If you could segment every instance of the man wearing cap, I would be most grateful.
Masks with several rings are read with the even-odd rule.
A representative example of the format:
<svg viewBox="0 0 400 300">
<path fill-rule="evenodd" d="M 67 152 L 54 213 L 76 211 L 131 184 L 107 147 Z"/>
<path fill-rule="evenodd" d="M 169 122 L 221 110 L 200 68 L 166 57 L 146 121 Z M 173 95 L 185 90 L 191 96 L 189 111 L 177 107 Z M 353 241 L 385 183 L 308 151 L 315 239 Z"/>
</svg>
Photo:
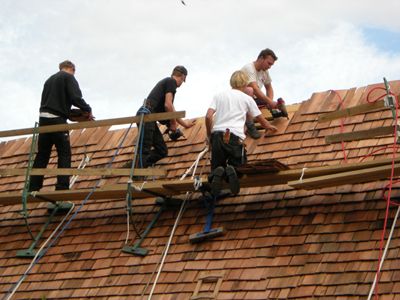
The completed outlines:
<svg viewBox="0 0 400 300">
<path fill-rule="evenodd" d="M 70 118 L 72 106 L 78 107 L 85 115 L 86 120 L 94 120 L 91 108 L 82 97 L 82 93 L 78 83 L 74 76 L 75 72 L 75 66 L 71 61 L 67 60 L 59 64 L 59 71 L 46 80 L 44 85 L 41 100 L 39 120 L 39 125 L 42 126 L 62 124 L 66 124 L 68 118 Z M 56 132 L 39 134 L 38 141 L 38 151 L 32 168 L 46 168 L 49 161 L 53 145 L 56 147 L 58 158 L 58 168 L 71 168 L 71 150 L 68 130 L 63 132 Z M 31 176 L 29 191 L 37 191 L 41 189 L 43 184 L 43 176 Z M 69 175 L 61 175 L 57 177 L 56 190 L 64 190 L 69 189 Z"/>
<path fill-rule="evenodd" d="M 151 91 L 143 105 L 148 111 L 150 113 L 175 112 L 175 109 L 173 104 L 176 91 L 186 79 L 188 73 L 186 67 L 178 65 L 174 68 L 170 77 L 167 77 L 159 81 Z M 138 166 L 144 168 L 151 166 L 161 159 L 167 156 L 168 150 L 165 142 L 156 122 L 147 122 L 143 124 L 144 130 Z M 170 131 L 175 132 L 177 129 L 177 123 L 178 123 L 185 128 L 189 128 L 193 126 L 196 120 L 184 120 L 179 118 L 166 121 L 160 121 L 161 124 L 167 125 Z M 142 113 L 142 108 L 138 110 L 138 114 Z"/>
</svg>

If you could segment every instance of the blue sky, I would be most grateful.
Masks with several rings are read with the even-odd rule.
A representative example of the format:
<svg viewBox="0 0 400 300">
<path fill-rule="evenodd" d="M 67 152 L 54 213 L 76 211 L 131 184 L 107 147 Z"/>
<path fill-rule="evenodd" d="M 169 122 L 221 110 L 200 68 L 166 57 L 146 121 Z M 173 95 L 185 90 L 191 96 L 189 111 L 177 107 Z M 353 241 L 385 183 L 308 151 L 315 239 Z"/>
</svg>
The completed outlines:
<svg viewBox="0 0 400 300">
<path fill-rule="evenodd" d="M 2 0 L 0 19 L 0 116 L 3 122 L 0 130 L 31 127 L 37 119 L 41 93 L 44 81 L 57 70 L 58 63 L 67 58 L 77 64 L 76 77 L 80 84 L 84 97 L 91 106 L 97 119 L 113 118 L 133 115 L 156 82 L 169 75 L 175 65 L 184 64 L 190 72 L 187 81 L 177 92 L 175 102 L 176 110 L 186 110 L 188 117 L 203 117 L 214 94 L 229 87 L 229 78 L 232 72 L 255 60 L 261 49 L 268 47 L 274 50 L 279 58 L 270 71 L 276 97 L 283 97 L 289 104 L 306 100 L 315 92 L 333 89 L 346 89 L 381 82 L 384 76 L 389 80 L 400 79 L 400 20 L 398 16 L 400 1 L 386 0 L 384 4 L 369 0 L 336 1 L 306 0 L 299 1 L 283 0 L 186 0 L 186 6 L 181 4 L 180 0 L 120 0 L 116 1 L 102 0 L 17 0 Z"/>
<path fill-rule="evenodd" d="M 391 53 L 395 55 L 399 53 L 400 47 L 400 32 L 389 30 L 384 28 L 370 27 L 362 28 L 363 33 L 367 42 L 374 45 L 381 51 L 391 54 Z"/>
</svg>

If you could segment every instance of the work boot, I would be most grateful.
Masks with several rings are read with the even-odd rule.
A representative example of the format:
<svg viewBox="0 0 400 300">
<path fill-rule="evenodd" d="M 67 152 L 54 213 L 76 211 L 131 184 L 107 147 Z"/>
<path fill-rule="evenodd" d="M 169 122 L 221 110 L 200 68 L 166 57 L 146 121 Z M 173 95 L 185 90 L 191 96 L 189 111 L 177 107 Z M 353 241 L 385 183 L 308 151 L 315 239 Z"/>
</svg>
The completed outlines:
<svg viewBox="0 0 400 300">
<path fill-rule="evenodd" d="M 219 194 L 222 188 L 222 180 L 224 176 L 225 172 L 224 168 L 221 166 L 219 166 L 213 171 L 213 175 L 211 183 L 211 194 L 215 197 L 217 197 Z"/>
<path fill-rule="evenodd" d="M 261 134 L 260 134 L 255 126 L 254 122 L 246 122 L 247 132 L 250 137 L 254 139 L 259 139 L 261 136 Z"/>
<path fill-rule="evenodd" d="M 233 195 L 237 195 L 239 193 L 240 189 L 240 184 L 235 170 L 233 166 L 228 165 L 225 170 L 227 178 L 228 178 L 228 182 L 231 192 Z"/>
</svg>

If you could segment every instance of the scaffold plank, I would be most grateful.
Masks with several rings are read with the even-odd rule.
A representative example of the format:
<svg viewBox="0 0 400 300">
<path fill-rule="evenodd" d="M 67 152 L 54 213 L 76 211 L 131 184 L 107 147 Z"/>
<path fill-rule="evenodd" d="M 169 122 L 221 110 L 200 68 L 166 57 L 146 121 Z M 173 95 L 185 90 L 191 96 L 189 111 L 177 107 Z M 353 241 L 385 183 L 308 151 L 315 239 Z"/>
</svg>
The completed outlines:
<svg viewBox="0 0 400 300">
<path fill-rule="evenodd" d="M 92 121 L 87 121 L 76 123 L 61 124 L 57 125 L 42 126 L 37 128 L 38 129 L 32 128 L 16 129 L 12 130 L 0 131 L 0 137 L 5 137 L 34 134 L 34 132 L 41 133 L 46 133 L 64 131 L 78 129 L 99 127 L 106 126 L 119 125 L 135 123 L 139 123 L 141 116 L 131 116 L 129 117 L 115 118 L 111 119 L 107 119 Z M 155 113 L 144 115 L 143 122 L 149 122 L 181 118 L 185 118 L 185 111 L 176 111 L 178 112 Z"/>
</svg>

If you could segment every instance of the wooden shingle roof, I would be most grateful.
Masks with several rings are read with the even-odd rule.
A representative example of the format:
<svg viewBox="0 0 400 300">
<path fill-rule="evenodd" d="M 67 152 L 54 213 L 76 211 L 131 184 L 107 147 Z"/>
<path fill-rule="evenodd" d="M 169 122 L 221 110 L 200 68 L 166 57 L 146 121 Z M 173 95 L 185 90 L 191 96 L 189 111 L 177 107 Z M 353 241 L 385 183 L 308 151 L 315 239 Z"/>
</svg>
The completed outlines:
<svg viewBox="0 0 400 300">
<path fill-rule="evenodd" d="M 198 195 L 189 201 L 176 230 L 152 299 L 189 299 L 194 296 L 213 292 L 219 287 L 214 299 L 366 299 L 378 266 L 380 242 L 386 214 L 386 203 L 381 192 L 388 182 L 384 180 L 311 190 L 298 190 L 285 185 L 267 185 L 242 189 L 238 196 L 219 199 L 215 210 L 213 227 L 224 227 L 225 235 L 197 244 L 189 244 L 189 235 L 203 230 L 207 211 Z M 166 243 L 178 214 L 178 209 L 165 210 L 141 246 L 150 252 L 143 258 L 122 252 L 127 234 L 126 201 L 121 197 L 104 200 L 88 200 L 56 242 L 34 266 L 18 289 L 13 299 L 139 299 L 147 299 Z M 325 113 L 338 110 L 340 106 L 336 93 L 327 91 L 313 94 L 309 100 L 303 102 L 289 120 L 279 118 L 272 123 L 279 128 L 276 134 L 256 140 L 246 140 L 249 161 L 254 162 L 274 158 L 292 168 L 307 168 L 344 163 L 341 143 L 326 144 L 325 136 L 341 132 L 340 120 L 318 123 L 318 117 Z M 32 260 L 16 257 L 16 251 L 28 248 L 32 242 L 20 210 L 22 205 L 0 206 L 0 296 L 4 298 L 28 267 Z M 104 167 L 111 159 L 126 129 L 114 130 L 104 127 L 70 132 L 74 167 L 78 165 L 85 153 L 91 158 L 90 167 Z M 178 179 L 194 161 L 205 146 L 205 124 L 200 119 L 195 126 L 185 131 L 185 138 L 176 142 L 168 141 L 169 155 L 157 165 L 167 170 L 167 179 Z M 400 232 L 395 230 L 382 271 L 378 287 L 379 299 L 397 299 L 400 295 Z M 348 162 L 357 162 L 370 153 L 379 150 L 365 160 L 391 158 L 392 150 L 393 137 L 388 136 L 344 143 Z M 0 168 L 26 168 L 30 144 L 30 137 L 0 143 Z M 391 110 L 367 113 L 344 119 L 344 132 L 354 131 L 392 124 L 393 120 Z M 142 231 L 159 209 L 153 198 L 133 199 L 133 220 L 138 231 Z M 47 203 L 29 204 L 29 222 L 32 232 L 37 233 L 48 218 Z M 337 91 L 347 107 L 364 103 L 370 90 L 379 84 L 359 88 Z M 133 146 L 137 128 L 131 130 L 112 166 L 120 167 L 133 156 Z M 0 177 L 0 192 L 18 191 L 23 188 L 24 176 Z M 73 189 L 90 188 L 97 182 L 98 176 L 78 178 Z M 127 183 L 127 177 L 109 177 L 101 180 L 101 185 Z M 53 190 L 55 182 L 55 176 L 46 178 L 44 190 Z M 63 216 L 58 216 L 44 234 L 47 238 Z M 209 163 L 205 159 L 200 162 L 198 171 L 209 172 Z M 389 227 L 398 208 L 392 205 L 388 211 Z M 400 94 L 400 81 L 390 83 L 393 94 Z M 400 191 L 396 182 L 392 191 L 392 198 L 400 197 Z M 130 244 L 137 238 L 131 226 L 129 237 Z M 49 167 L 57 166 L 54 152 Z M 383 91 L 375 91 L 370 96 L 380 96 Z M 80 203 L 75 200 L 76 210 Z"/>
</svg>

